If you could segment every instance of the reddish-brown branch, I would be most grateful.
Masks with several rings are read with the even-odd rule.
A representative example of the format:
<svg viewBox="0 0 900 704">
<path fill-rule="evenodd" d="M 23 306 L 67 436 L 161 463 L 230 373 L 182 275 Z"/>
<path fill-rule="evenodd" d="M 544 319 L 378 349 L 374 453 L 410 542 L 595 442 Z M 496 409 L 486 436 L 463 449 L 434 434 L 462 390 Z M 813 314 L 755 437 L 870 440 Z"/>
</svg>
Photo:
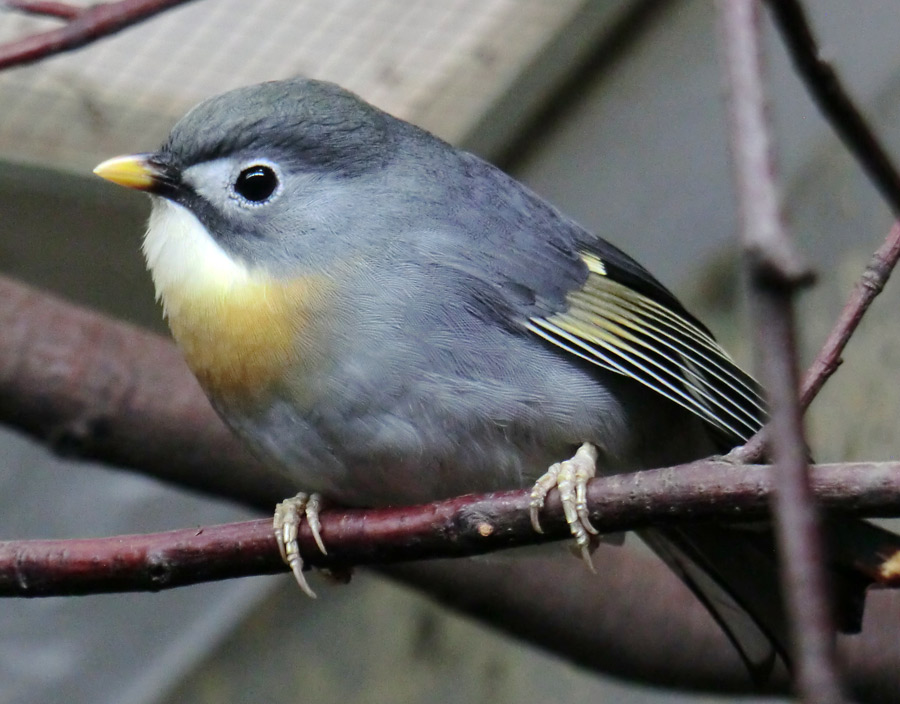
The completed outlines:
<svg viewBox="0 0 900 704">
<path fill-rule="evenodd" d="M 48 0 L 4 0 L 0 5 L 10 9 L 18 11 L 22 13 L 68 20 L 73 20 L 86 10 L 84 7 L 62 2 L 55 2 Z"/>
<path fill-rule="evenodd" d="M 104 36 L 108 36 L 157 14 L 193 0 L 126 0 L 90 6 L 71 12 L 64 3 L 33 3 L 20 1 L 6 4 L 26 11 L 70 19 L 63 27 L 28 36 L 0 45 L 0 70 L 30 63 L 52 55 L 79 48 Z"/>
<path fill-rule="evenodd" d="M 770 422 L 766 432 L 775 466 L 777 490 L 774 495 L 775 526 L 781 565 L 783 591 L 790 622 L 797 687 L 806 703 L 837 704 L 843 700 L 833 637 L 835 628 L 830 606 L 822 525 L 810 485 L 798 390 L 799 384 L 793 310 L 793 293 L 810 278 L 781 222 L 764 89 L 758 7 L 756 0 L 719 0 L 719 11 L 723 57 L 728 79 L 731 137 L 736 187 L 756 331 L 756 347 L 770 407 Z"/>
<path fill-rule="evenodd" d="M 54 298 L 0 276 L 0 421 L 38 438 L 60 454 L 92 458 L 115 466 L 139 468 L 161 478 L 247 503 L 267 506 L 296 490 L 288 482 L 266 473 L 224 426 L 209 405 L 177 350 L 165 339 Z M 194 442 L 199 436 L 212 442 Z M 152 433 L 147 419 L 154 419 Z"/>
<path fill-rule="evenodd" d="M 278 485 L 234 443 L 213 413 L 171 343 L 125 324 L 112 320 L 0 277 L 0 420 L 41 440 L 75 438 L 55 447 L 83 457 L 131 467 L 166 480 L 257 506 L 269 514 L 274 501 L 290 493 L 295 487 Z M 751 689 L 745 669 L 708 613 L 662 563 L 625 550 L 601 546 L 595 559 L 601 574 L 591 575 L 578 561 L 546 555 L 474 561 L 426 561 L 386 567 L 381 571 L 427 591 L 457 609 L 589 667 L 646 683 L 737 692 Z M 893 627 L 900 613 L 900 597 L 871 595 L 864 637 L 844 641 L 854 680 L 865 701 L 892 701 L 900 683 L 900 645 Z M 710 479 L 697 476 L 690 491 L 705 493 Z M 784 679 L 772 685 L 784 692 Z M 97 418 L 100 422 L 84 423 L 82 418 Z"/>
<path fill-rule="evenodd" d="M 72 455 L 130 467 L 170 482 L 259 507 L 267 515 L 275 502 L 297 490 L 287 482 L 279 485 L 252 461 L 222 426 L 171 342 L 0 277 L 0 421 Z M 449 605 L 597 670 L 647 682 L 745 692 L 750 685 L 746 671 L 707 612 L 663 564 L 626 550 L 602 548 L 602 575 L 592 575 L 575 560 L 521 557 L 511 561 L 431 561 L 384 568 L 387 573 L 439 596 Z M 866 680 L 881 689 L 893 687 L 892 669 L 867 669 Z M 894 640 L 886 638 L 881 648 L 894 649 Z"/>
<path fill-rule="evenodd" d="M 0 596 L 40 597 L 121 591 L 160 590 L 207 581 L 286 571 L 275 543 L 270 519 L 203 528 L 98 539 L 10 541 L 0 544 Z M 555 539 L 566 539 L 570 535 L 556 494 L 551 496 L 542 520 L 546 532 L 542 538 L 532 530 L 528 514 L 529 492 L 513 491 L 477 496 L 461 497 L 416 507 L 358 510 L 322 511 L 322 534 L 330 550 L 327 556 L 319 553 L 307 525 L 301 526 L 300 549 L 307 564 L 333 568 L 363 565 L 380 565 L 424 559 L 470 556 Z M 634 474 L 597 478 L 588 490 L 592 521 L 602 532 L 615 532 L 690 520 L 742 520 L 766 515 L 772 485 L 770 474 L 753 465 L 736 468 L 728 463 L 708 461 Z M 900 465 L 895 463 L 818 466 L 813 476 L 814 489 L 824 505 L 833 509 L 885 516 L 900 515 Z M 900 572 L 884 575 L 875 564 L 869 566 L 871 576 L 883 586 L 900 587 Z"/>
</svg>

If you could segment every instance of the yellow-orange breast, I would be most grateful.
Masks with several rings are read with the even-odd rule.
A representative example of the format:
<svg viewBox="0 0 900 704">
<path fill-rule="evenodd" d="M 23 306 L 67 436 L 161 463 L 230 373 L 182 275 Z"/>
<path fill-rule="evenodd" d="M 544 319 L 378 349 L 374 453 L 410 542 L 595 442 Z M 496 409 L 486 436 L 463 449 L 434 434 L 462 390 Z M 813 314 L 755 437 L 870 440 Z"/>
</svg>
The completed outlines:
<svg viewBox="0 0 900 704">
<path fill-rule="evenodd" d="M 307 273 L 286 279 L 276 278 L 266 273 L 263 263 L 250 265 L 225 252 L 193 214 L 182 206 L 160 199 L 155 199 L 143 250 L 170 328 L 189 365 L 208 395 L 227 406 L 262 403 L 289 374 L 295 383 L 325 361 L 327 354 L 328 309 L 332 285 L 327 276 Z"/>
<path fill-rule="evenodd" d="M 296 376 L 317 363 L 325 342 L 322 338 L 326 285 L 320 280 L 300 279 L 286 281 L 252 280 L 222 292 L 201 294 L 171 291 L 165 296 L 168 321 L 173 334 L 188 364 L 208 394 L 221 401 L 231 404 L 261 402 L 290 373 Z"/>
</svg>

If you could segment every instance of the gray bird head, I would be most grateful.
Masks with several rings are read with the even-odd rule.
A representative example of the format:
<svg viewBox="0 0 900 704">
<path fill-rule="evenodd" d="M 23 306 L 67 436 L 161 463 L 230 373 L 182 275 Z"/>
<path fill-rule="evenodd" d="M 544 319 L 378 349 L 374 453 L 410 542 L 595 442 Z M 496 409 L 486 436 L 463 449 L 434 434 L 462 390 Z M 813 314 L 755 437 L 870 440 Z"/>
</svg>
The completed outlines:
<svg viewBox="0 0 900 704">
<path fill-rule="evenodd" d="M 176 124 L 166 142 L 157 152 L 109 160 L 96 169 L 96 173 L 116 183 L 146 191 L 155 196 L 150 236 L 155 222 L 171 215 L 172 203 L 188 211 L 227 255 L 248 268 L 263 268 L 274 276 L 291 276 L 303 270 L 324 270 L 338 257 L 352 256 L 355 247 L 382 247 L 393 230 L 392 220 L 409 217 L 408 202 L 422 193 L 428 180 L 418 177 L 436 151 L 454 151 L 438 139 L 371 106 L 344 89 L 327 82 L 298 78 L 240 88 L 200 103 Z M 434 202 L 440 199 L 419 195 L 417 200 Z"/>
</svg>

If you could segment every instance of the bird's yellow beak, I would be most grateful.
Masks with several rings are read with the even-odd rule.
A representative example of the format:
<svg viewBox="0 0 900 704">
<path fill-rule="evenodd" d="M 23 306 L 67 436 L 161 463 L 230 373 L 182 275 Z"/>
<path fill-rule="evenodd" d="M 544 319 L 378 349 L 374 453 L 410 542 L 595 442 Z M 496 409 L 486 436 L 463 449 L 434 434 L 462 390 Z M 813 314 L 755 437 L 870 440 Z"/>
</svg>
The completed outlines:
<svg viewBox="0 0 900 704">
<path fill-rule="evenodd" d="M 93 171 L 98 176 L 116 184 L 129 188 L 145 191 L 154 191 L 166 177 L 163 170 L 151 161 L 152 154 L 137 154 L 116 157 L 107 160 L 98 165 Z"/>
</svg>

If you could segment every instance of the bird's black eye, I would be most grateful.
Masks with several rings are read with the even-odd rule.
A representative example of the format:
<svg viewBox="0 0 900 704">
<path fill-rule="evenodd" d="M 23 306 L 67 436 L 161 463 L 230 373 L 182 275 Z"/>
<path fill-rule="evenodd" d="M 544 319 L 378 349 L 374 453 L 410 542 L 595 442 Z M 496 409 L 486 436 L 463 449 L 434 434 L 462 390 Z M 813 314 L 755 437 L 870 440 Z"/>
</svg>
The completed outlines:
<svg viewBox="0 0 900 704">
<path fill-rule="evenodd" d="M 279 184 L 278 177 L 273 169 L 266 165 L 253 165 L 241 171 L 234 184 L 234 189 L 236 193 L 251 203 L 262 203 L 269 199 L 276 190 Z"/>
</svg>

